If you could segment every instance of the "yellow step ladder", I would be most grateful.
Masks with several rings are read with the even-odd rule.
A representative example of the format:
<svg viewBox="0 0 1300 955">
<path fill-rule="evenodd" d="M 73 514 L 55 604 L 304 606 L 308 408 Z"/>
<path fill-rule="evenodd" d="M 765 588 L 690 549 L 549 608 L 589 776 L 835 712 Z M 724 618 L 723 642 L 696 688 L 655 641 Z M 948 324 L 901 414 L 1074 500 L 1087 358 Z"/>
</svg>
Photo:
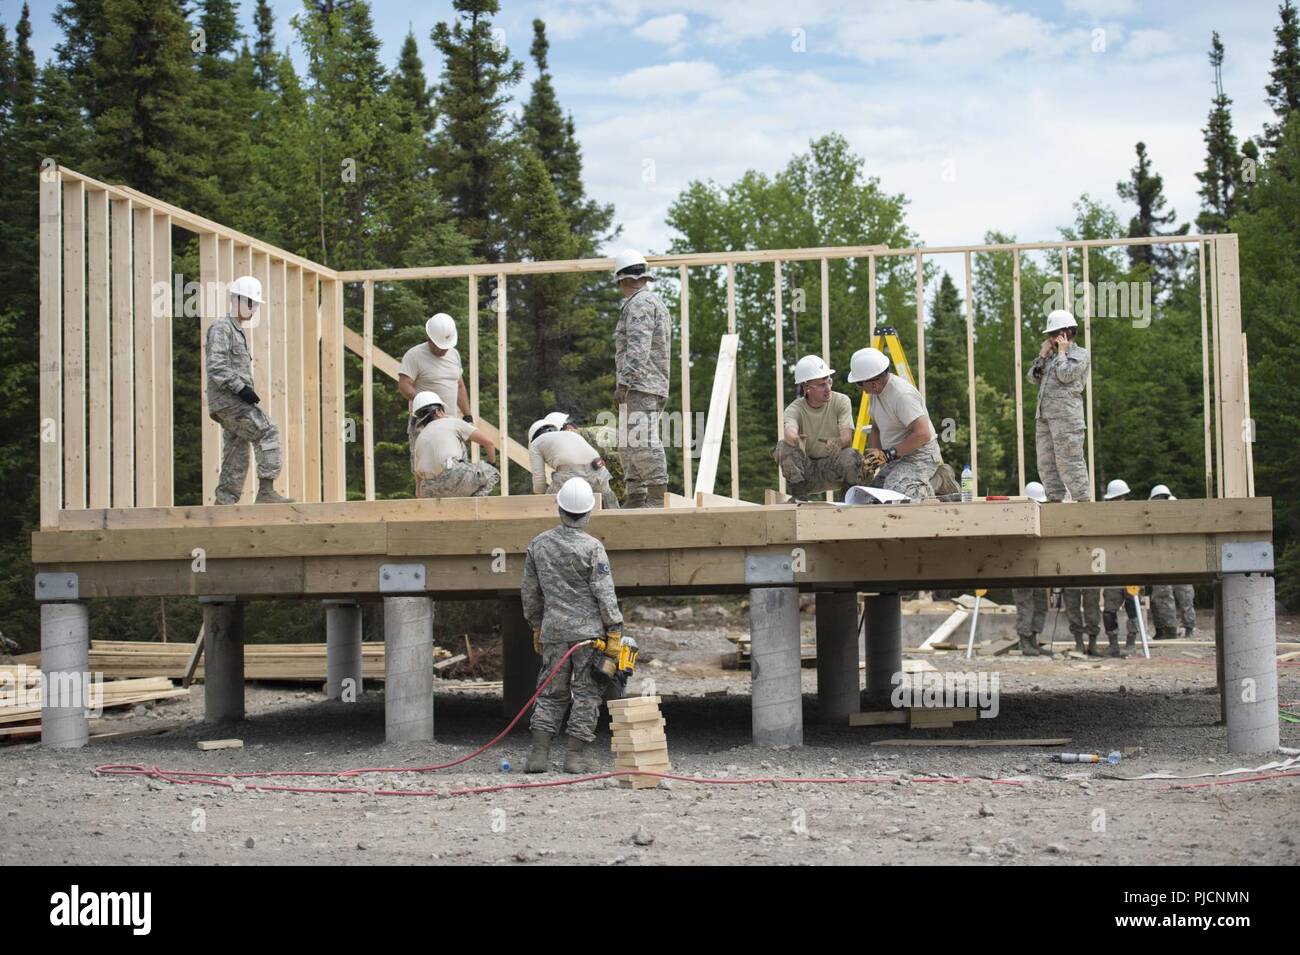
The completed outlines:
<svg viewBox="0 0 1300 955">
<path fill-rule="evenodd" d="M 870 346 L 887 353 L 893 362 L 895 371 L 915 387 L 915 381 L 896 329 L 890 326 L 882 326 L 877 329 Z M 870 423 L 870 395 L 862 393 L 852 448 L 863 453 L 867 446 L 867 435 L 863 428 Z"/>
</svg>

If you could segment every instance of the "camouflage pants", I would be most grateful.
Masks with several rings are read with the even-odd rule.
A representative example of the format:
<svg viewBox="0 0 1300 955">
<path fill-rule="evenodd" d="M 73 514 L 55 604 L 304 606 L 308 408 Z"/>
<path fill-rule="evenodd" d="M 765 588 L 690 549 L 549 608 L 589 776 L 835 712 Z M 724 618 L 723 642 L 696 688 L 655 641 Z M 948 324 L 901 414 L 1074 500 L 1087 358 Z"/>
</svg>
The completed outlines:
<svg viewBox="0 0 1300 955">
<path fill-rule="evenodd" d="M 593 741 L 604 691 L 596 684 L 591 667 L 591 659 L 595 648 L 585 645 L 573 654 L 543 691 L 536 702 L 530 723 L 530 729 L 554 734 L 558 732 L 567 709 L 568 713 L 567 734 L 586 742 Z M 538 679 L 539 686 L 572 645 L 567 643 L 550 642 L 542 644 L 542 663 Z"/>
<path fill-rule="evenodd" d="M 619 450 L 625 477 L 625 493 L 624 508 L 638 508 L 647 506 L 647 489 L 651 486 L 666 486 L 668 481 L 666 454 L 659 435 L 659 419 L 666 400 L 662 397 L 630 389 L 619 408 Z"/>
<path fill-rule="evenodd" d="M 487 496 L 500 482 L 500 474 L 494 466 L 485 462 L 475 464 L 461 461 L 455 463 L 436 477 L 419 479 L 417 485 L 417 496 L 422 498 L 469 497 Z"/>
<path fill-rule="evenodd" d="M 553 470 L 547 493 L 556 496 L 565 483 L 572 478 L 577 477 L 581 478 L 589 483 L 594 493 L 601 498 L 603 509 L 619 509 L 619 504 L 616 496 L 610 488 L 611 475 L 605 466 L 593 471 L 590 467 L 564 467 Z"/>
<path fill-rule="evenodd" d="M 413 475 L 416 471 L 415 460 L 414 454 L 416 441 L 424 428 L 421 426 L 417 426 L 416 419 L 413 415 L 408 415 L 407 431 L 410 466 Z"/>
<path fill-rule="evenodd" d="M 1176 628 L 1180 626 L 1195 629 L 1194 588 L 1190 585 L 1157 585 L 1152 587 L 1151 606 L 1154 626 L 1158 628 Z"/>
<path fill-rule="evenodd" d="M 909 454 L 884 465 L 867 484 L 872 487 L 882 488 L 904 494 L 913 502 L 935 497 L 931 479 L 942 462 L 936 443 L 932 442 Z"/>
<path fill-rule="evenodd" d="M 777 442 L 772 454 L 779 465 L 787 483 L 787 489 L 791 496 L 798 498 L 806 498 L 818 492 L 831 491 L 842 491 L 861 482 L 863 460 L 861 454 L 852 448 L 844 448 L 834 454 L 819 458 L 809 458 L 801 447 L 792 446 L 783 440 Z"/>
<path fill-rule="evenodd" d="M 215 493 L 216 503 L 235 503 L 241 498 L 249 463 L 249 445 L 253 444 L 259 479 L 273 479 L 279 476 L 281 469 L 281 459 L 279 431 L 258 405 L 247 404 L 211 412 L 210 417 L 222 426 L 222 451 L 220 475 Z"/>
<path fill-rule="evenodd" d="M 1079 636 L 1086 632 L 1089 636 L 1098 636 L 1101 630 L 1100 588 L 1071 589 L 1067 587 L 1063 593 L 1067 617 L 1072 635 Z"/>
<path fill-rule="evenodd" d="M 1017 611 L 1016 634 L 1023 637 L 1035 636 L 1043 631 L 1047 612 L 1047 596 L 1045 588 L 1030 588 L 1028 589 L 1013 589 L 1013 597 Z"/>
<path fill-rule="evenodd" d="M 1123 587 L 1109 587 L 1102 590 L 1103 609 L 1103 618 L 1106 631 L 1110 633 L 1118 630 L 1118 612 L 1122 608 L 1126 611 L 1127 617 L 1126 635 L 1136 636 L 1138 632 L 1137 614 L 1140 609 L 1136 606 L 1138 598 L 1133 596 L 1131 599 Z"/>
<path fill-rule="evenodd" d="M 1066 420 L 1039 417 L 1036 421 L 1036 453 L 1039 476 L 1049 501 L 1063 501 L 1067 488 L 1074 502 L 1092 500 L 1084 446 L 1086 430 L 1084 421 L 1072 419 Z"/>
</svg>

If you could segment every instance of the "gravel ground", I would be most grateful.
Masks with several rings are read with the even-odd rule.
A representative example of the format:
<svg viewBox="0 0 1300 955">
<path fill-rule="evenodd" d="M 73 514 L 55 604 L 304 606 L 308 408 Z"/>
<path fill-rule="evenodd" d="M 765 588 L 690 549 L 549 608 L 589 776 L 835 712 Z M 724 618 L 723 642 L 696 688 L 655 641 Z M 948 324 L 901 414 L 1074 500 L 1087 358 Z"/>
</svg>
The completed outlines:
<svg viewBox="0 0 1300 955">
<path fill-rule="evenodd" d="M 1187 790 L 1167 781 L 1124 781 L 1106 777 L 1161 772 L 1188 774 L 1257 766 L 1277 756 L 1229 757 L 1218 717 L 1212 647 L 1156 646 L 1153 660 L 1022 660 L 1016 654 L 975 662 L 999 673 L 1000 715 L 942 730 L 828 727 L 817 723 L 814 669 L 804 669 L 806 746 L 798 749 L 760 749 L 749 744 L 749 673 L 718 668 L 737 620 L 715 613 L 675 619 L 669 616 L 629 627 L 646 650 L 639 676 L 652 678 L 662 698 L 674 771 L 711 777 L 888 777 L 867 783 L 770 782 L 729 786 L 677 782 L 634 793 L 602 780 L 560 787 L 423 798 L 242 792 L 93 775 L 96 764 L 126 763 L 217 772 L 420 765 L 454 759 L 495 735 L 505 723 L 496 690 L 440 690 L 436 703 L 437 743 L 385 745 L 382 692 L 367 691 L 356 704 L 333 703 L 300 688 L 249 685 L 247 722 L 234 730 L 203 727 L 201 697 L 160 703 L 142 715 L 112 716 L 112 729 L 180 723 L 164 735 L 92 744 L 79 751 L 46 751 L 32 744 L 0 748 L 0 864 L 400 864 L 442 862 L 498 864 L 579 863 L 614 864 L 846 863 L 1251 864 L 1294 865 L 1300 862 L 1300 777 Z M 438 790 L 568 779 L 559 772 L 527 778 L 519 772 L 527 747 L 527 733 L 517 732 L 497 749 L 463 767 L 440 773 L 361 776 L 363 786 Z M 1116 767 L 1053 765 L 1040 748 L 885 747 L 884 739 L 1003 739 L 1071 736 L 1070 751 L 1135 750 Z M 1280 667 L 1281 700 L 1300 700 L 1300 667 Z M 242 737 L 243 750 L 197 752 L 197 739 Z M 958 654 L 924 657 L 941 670 L 968 668 Z M 1283 723 L 1283 745 L 1300 748 L 1300 725 Z M 297 782 L 321 787 L 358 784 L 327 778 Z M 517 770 L 500 772 L 503 757 Z"/>
</svg>

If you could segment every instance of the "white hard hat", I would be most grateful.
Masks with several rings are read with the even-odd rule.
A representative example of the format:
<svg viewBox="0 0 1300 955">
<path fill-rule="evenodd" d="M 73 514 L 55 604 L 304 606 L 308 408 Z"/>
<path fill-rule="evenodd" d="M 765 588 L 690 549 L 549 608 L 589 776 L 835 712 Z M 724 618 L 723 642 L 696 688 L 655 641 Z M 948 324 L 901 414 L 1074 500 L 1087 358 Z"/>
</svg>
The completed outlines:
<svg viewBox="0 0 1300 955">
<path fill-rule="evenodd" d="M 1069 311 L 1062 309 L 1056 309 L 1049 313 L 1045 330 L 1046 333 L 1050 334 L 1065 328 L 1077 328 L 1077 322 Z"/>
<path fill-rule="evenodd" d="M 545 428 L 556 428 L 555 424 L 545 419 L 539 419 L 533 422 L 528 431 L 528 443 L 531 445 L 538 432 Z"/>
<path fill-rule="evenodd" d="M 1167 485 L 1159 484 L 1152 488 L 1149 497 L 1150 500 L 1162 499 L 1177 500 Z"/>
<path fill-rule="evenodd" d="M 851 368 L 848 378 L 849 383 L 856 383 L 863 382 L 876 377 L 889 368 L 890 361 L 884 353 L 877 349 L 870 347 L 857 350 L 851 357 Z"/>
<path fill-rule="evenodd" d="M 561 510 L 574 514 L 586 514 L 594 508 L 594 495 L 590 485 L 585 479 L 578 477 L 568 479 L 557 494 L 557 505 Z"/>
<path fill-rule="evenodd" d="M 438 348 L 445 349 L 455 347 L 458 339 L 456 326 L 453 319 L 447 313 L 438 313 L 427 319 L 425 327 L 426 335 Z"/>
<path fill-rule="evenodd" d="M 641 253 L 633 249 L 626 249 L 615 256 L 614 274 L 616 281 L 626 279 L 652 278 L 649 273 L 647 261 Z"/>
<path fill-rule="evenodd" d="M 565 412 L 555 411 L 546 415 L 542 420 L 548 424 L 552 425 L 558 430 L 563 428 L 569 421 L 569 417 Z"/>
<path fill-rule="evenodd" d="M 1125 481 L 1121 479 L 1114 479 L 1108 483 L 1104 499 L 1108 500 L 1127 495 L 1131 492 L 1129 487 Z"/>
<path fill-rule="evenodd" d="M 1024 491 L 1026 497 L 1039 503 L 1047 503 L 1047 498 L 1044 485 L 1038 481 L 1034 481 L 1026 484 Z"/>
<path fill-rule="evenodd" d="M 834 376 L 834 370 L 828 367 L 824 360 L 818 355 L 808 355 L 799 359 L 795 366 L 794 373 L 795 384 L 802 384 L 806 382 Z"/>
<path fill-rule="evenodd" d="M 414 398 L 412 404 L 412 414 L 417 414 L 425 408 L 434 405 L 445 409 L 445 405 L 441 398 L 434 392 L 430 391 L 420 391 Z"/>
<path fill-rule="evenodd" d="M 262 284 L 256 277 L 247 275 L 236 278 L 229 287 L 230 296 L 239 296 L 259 304 L 263 304 L 264 300 L 262 296 Z"/>
</svg>

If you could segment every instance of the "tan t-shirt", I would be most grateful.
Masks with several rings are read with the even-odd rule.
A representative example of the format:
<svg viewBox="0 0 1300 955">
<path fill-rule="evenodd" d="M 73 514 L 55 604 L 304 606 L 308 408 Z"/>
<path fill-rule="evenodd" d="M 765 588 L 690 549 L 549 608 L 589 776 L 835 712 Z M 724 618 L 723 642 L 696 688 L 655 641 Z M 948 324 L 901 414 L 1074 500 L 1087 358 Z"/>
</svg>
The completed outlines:
<svg viewBox="0 0 1300 955">
<path fill-rule="evenodd" d="M 428 424 L 419 435 L 414 448 L 416 478 L 430 478 L 440 476 L 445 469 L 449 460 L 460 461 L 465 460 L 465 442 L 475 429 L 474 425 L 459 418 L 443 417 Z"/>
<path fill-rule="evenodd" d="M 545 469 L 548 465 L 553 469 L 589 466 L 600 455 L 579 433 L 572 431 L 556 431 L 537 436 L 529 447 L 534 493 L 540 494 L 545 492 L 546 484 Z"/>
<path fill-rule="evenodd" d="M 918 390 L 903 378 L 895 374 L 891 374 L 885 387 L 880 394 L 872 397 L 869 406 L 871 422 L 878 431 L 881 449 L 888 449 L 897 445 L 903 440 L 910 424 L 918 418 L 924 418 L 929 422 L 928 412 Z"/>
<path fill-rule="evenodd" d="M 409 349 L 404 355 L 398 372 L 411 378 L 417 394 L 422 391 L 434 391 L 442 401 L 449 416 L 459 416 L 458 401 L 458 385 L 463 372 L 459 352 L 454 348 L 449 348 L 443 356 L 434 355 L 427 341 Z"/>
<path fill-rule="evenodd" d="M 854 424 L 851 399 L 842 393 L 832 392 L 829 399 L 822 407 L 814 409 L 809 406 L 805 398 L 800 398 L 789 404 L 784 412 L 785 429 L 797 428 L 799 434 L 805 438 L 805 452 L 810 459 L 820 459 L 836 453 L 841 449 L 840 436 L 842 430 L 852 431 Z"/>
</svg>

